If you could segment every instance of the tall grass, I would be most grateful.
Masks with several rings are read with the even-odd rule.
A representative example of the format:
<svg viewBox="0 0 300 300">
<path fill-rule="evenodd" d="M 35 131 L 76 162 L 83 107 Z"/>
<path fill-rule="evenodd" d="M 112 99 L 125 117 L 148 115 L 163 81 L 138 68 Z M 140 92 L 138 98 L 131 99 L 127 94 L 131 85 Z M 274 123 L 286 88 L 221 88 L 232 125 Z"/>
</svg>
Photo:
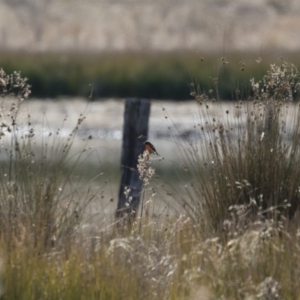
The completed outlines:
<svg viewBox="0 0 300 300">
<path fill-rule="evenodd" d="M 205 220 L 210 220 L 212 227 L 222 229 L 222 223 L 230 213 L 228 209 L 236 205 L 246 205 L 251 204 L 253 210 L 261 209 L 266 215 L 270 207 L 282 210 L 287 209 L 287 217 L 292 218 L 299 208 L 299 187 L 298 180 L 300 173 L 300 154 L 299 150 L 300 116 L 299 105 L 290 103 L 299 88 L 299 74 L 294 66 L 283 62 L 279 67 L 273 66 L 260 84 L 252 82 L 255 98 L 251 103 L 240 101 L 229 110 L 224 111 L 218 116 L 207 116 L 213 104 L 207 102 L 203 103 L 203 96 L 199 95 L 195 96 L 200 106 L 200 113 L 206 119 L 210 120 L 200 128 L 201 143 L 191 143 L 191 154 L 187 157 L 194 172 L 202 176 L 198 181 L 198 197 L 192 207 L 199 207 L 199 212 L 205 215 Z M 271 210 L 273 215 L 275 210 Z M 204 165 L 201 160 L 205 161 Z"/>
<path fill-rule="evenodd" d="M 299 163 L 299 105 L 287 102 L 298 88 L 298 74 L 292 66 L 284 63 L 278 67 L 273 67 L 260 84 L 252 81 L 254 100 L 250 103 L 239 101 L 224 111 L 220 111 L 218 104 L 202 94 L 196 94 L 196 100 L 199 105 L 199 115 L 198 136 L 189 140 L 180 160 L 185 172 L 184 180 L 190 179 L 184 192 L 173 191 L 173 198 L 183 207 L 179 213 L 155 215 L 152 208 L 158 198 L 154 178 L 154 165 L 151 157 L 146 153 L 140 157 L 138 169 L 144 185 L 143 205 L 131 227 L 121 231 L 114 220 L 105 223 L 101 221 L 103 215 L 99 213 L 99 223 L 92 221 L 86 210 L 95 195 L 91 189 L 85 194 L 80 193 L 74 182 L 73 172 L 79 160 L 72 165 L 69 173 L 62 172 L 69 159 L 76 133 L 83 120 L 81 115 L 67 139 L 63 139 L 58 131 L 54 140 L 50 143 L 52 136 L 45 136 L 38 145 L 35 139 L 35 130 L 27 117 L 25 123 L 20 123 L 19 111 L 23 93 L 15 93 L 16 99 L 5 109 L 8 99 L 3 101 L 1 118 L 5 118 L 1 140 L 0 227 L 2 299 L 9 299 L 240 299 L 299 299 L 300 242 L 297 218 L 299 197 L 298 175 Z M 2 71 L 1 90 L 7 85 L 8 76 Z"/>
<path fill-rule="evenodd" d="M 27 79 L 23 79 L 19 72 L 8 76 L 2 69 L 0 73 L 1 79 L 3 96 L 8 95 L 13 98 L 3 99 L 1 105 L 1 139 L 0 168 L 1 172 L 0 189 L 0 234 L 2 241 L 9 251 L 19 243 L 36 249 L 38 253 L 42 253 L 48 249 L 60 247 L 62 243 L 69 243 L 76 231 L 88 199 L 92 195 L 87 195 L 87 199 L 77 199 L 75 190 L 69 190 L 69 185 L 75 165 L 68 174 L 64 172 L 69 159 L 71 149 L 76 133 L 85 118 L 81 115 L 70 132 L 68 138 L 59 137 L 60 128 L 54 133 L 49 132 L 43 136 L 36 132 L 31 123 L 31 116 L 24 117 L 19 115 L 22 103 L 28 96 L 30 92 L 30 87 L 27 83 Z M 79 162 L 81 153 L 79 153 L 77 158 Z"/>
</svg>

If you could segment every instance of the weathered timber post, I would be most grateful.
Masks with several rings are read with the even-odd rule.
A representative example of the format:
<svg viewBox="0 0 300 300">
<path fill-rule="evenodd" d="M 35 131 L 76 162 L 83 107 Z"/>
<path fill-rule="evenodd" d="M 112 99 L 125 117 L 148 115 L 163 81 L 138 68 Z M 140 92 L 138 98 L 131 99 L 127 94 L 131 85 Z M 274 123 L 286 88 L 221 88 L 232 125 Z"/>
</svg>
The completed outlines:
<svg viewBox="0 0 300 300">
<path fill-rule="evenodd" d="M 273 127 L 274 119 L 275 104 L 273 99 L 269 102 L 267 102 L 266 107 L 266 112 L 265 125 L 265 129 L 264 127 L 265 132 L 272 132 Z"/>
<path fill-rule="evenodd" d="M 135 217 L 139 205 L 142 188 L 142 182 L 139 177 L 139 174 L 137 170 L 138 156 L 142 153 L 144 148 L 143 143 L 145 142 L 148 135 L 148 124 L 150 112 L 150 101 L 145 99 L 126 99 L 124 115 L 122 149 L 121 160 L 121 182 L 119 190 L 119 195 L 118 204 L 115 217 L 120 218 L 126 215 L 131 219 Z M 125 188 L 131 189 L 127 197 L 124 193 Z M 128 201 L 130 197 L 132 201 Z"/>
</svg>

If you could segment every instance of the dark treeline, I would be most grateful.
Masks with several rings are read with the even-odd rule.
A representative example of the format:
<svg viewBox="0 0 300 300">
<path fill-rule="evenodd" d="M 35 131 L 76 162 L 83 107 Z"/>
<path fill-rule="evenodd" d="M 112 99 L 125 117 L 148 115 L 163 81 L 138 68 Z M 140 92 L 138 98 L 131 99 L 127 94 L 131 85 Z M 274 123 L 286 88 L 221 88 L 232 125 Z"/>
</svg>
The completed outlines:
<svg viewBox="0 0 300 300">
<path fill-rule="evenodd" d="M 200 93 L 206 93 L 224 100 L 233 100 L 237 98 L 236 90 L 240 92 L 238 97 L 246 99 L 251 93 L 249 80 L 254 76 L 257 80 L 263 76 L 271 63 L 280 61 L 280 56 L 270 55 L 262 59 L 255 55 L 242 53 L 229 54 L 223 57 L 217 54 L 181 53 L 126 53 L 104 54 L 46 53 L 42 54 L 16 53 L 1 53 L 0 58 L 0 67 L 9 73 L 19 69 L 28 79 L 33 88 L 31 97 L 46 98 L 55 98 L 60 96 L 81 97 L 89 98 L 91 94 L 94 99 L 110 97 L 122 98 L 129 97 L 139 97 L 157 99 L 185 100 L 190 98 L 190 85 L 193 81 L 198 87 Z"/>
</svg>

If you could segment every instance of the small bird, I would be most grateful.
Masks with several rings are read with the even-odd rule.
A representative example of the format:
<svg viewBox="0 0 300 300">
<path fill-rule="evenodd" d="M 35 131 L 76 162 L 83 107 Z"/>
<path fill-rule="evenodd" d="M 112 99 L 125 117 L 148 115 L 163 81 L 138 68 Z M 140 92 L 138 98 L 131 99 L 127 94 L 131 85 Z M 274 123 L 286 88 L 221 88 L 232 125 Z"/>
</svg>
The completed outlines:
<svg viewBox="0 0 300 300">
<path fill-rule="evenodd" d="M 156 150 L 155 148 L 150 142 L 146 141 L 145 143 L 144 141 L 144 145 L 146 152 L 147 150 L 149 154 L 154 154 L 159 156 L 159 155 Z"/>
</svg>

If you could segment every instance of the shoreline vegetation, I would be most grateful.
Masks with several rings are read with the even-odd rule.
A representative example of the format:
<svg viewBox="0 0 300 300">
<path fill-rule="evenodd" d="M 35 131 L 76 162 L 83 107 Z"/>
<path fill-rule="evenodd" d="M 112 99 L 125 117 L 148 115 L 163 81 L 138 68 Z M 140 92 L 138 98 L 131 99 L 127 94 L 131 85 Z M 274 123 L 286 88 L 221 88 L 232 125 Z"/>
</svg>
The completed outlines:
<svg viewBox="0 0 300 300">
<path fill-rule="evenodd" d="M 17 72 L 10 74 L 0 69 L 0 89 L 2 96 L 0 120 L 0 159 L 0 259 L 1 299 L 93 299 L 97 300 L 144 299 L 180 300 L 243 299 L 249 300 L 274 299 L 300 299 L 300 231 L 299 227 L 300 185 L 300 105 L 296 101 L 300 88 L 300 74 L 294 65 L 282 60 L 276 64 L 271 64 L 261 80 L 255 78 L 250 81 L 252 101 L 243 101 L 241 92 L 236 92 L 238 99 L 230 109 L 218 111 L 218 103 L 215 98 L 216 90 L 208 94 L 202 93 L 197 83 L 190 85 L 190 92 L 197 106 L 199 119 L 208 121 L 195 123 L 196 136 L 185 140 L 172 136 L 179 153 L 175 164 L 180 167 L 184 180 L 163 187 L 156 164 L 163 162 L 151 157 L 145 152 L 139 156 L 137 170 L 143 183 L 142 207 L 136 219 L 128 224 L 126 216 L 118 220 L 106 213 L 102 187 L 107 184 L 108 178 L 98 169 L 89 179 L 79 176 L 84 164 L 83 154 L 89 151 L 90 138 L 85 139 L 85 144 L 76 154 L 72 153 L 77 133 L 88 117 L 83 111 L 78 117 L 67 135 L 62 136 L 61 127 L 38 140 L 30 111 L 24 121 L 19 117 L 20 104 L 28 98 L 30 91 L 27 81 Z M 168 211 L 163 210 L 157 215 L 157 201 L 164 201 L 164 195 L 157 192 L 159 186 L 165 190 L 173 205 Z M 171 119 L 167 111 L 162 107 L 166 121 Z M 15 98 L 6 103 L 6 95 Z M 131 201 L 126 188 L 125 196 Z M 99 187 L 94 190 L 93 181 Z M 228 61 L 222 58 L 224 65 Z"/>
<path fill-rule="evenodd" d="M 218 91 L 218 98 L 224 100 L 236 100 L 240 98 L 247 99 L 251 94 L 250 79 L 254 77 L 258 80 L 262 78 L 271 62 L 280 63 L 281 60 L 292 61 L 297 65 L 298 60 L 297 53 L 289 53 L 283 56 L 274 53 L 260 54 L 247 54 L 240 52 L 226 54 L 190 52 L 138 53 L 133 52 L 123 53 L 56 53 L 32 53 L 2 52 L 0 56 L 0 65 L 6 72 L 21 71 L 23 77 L 27 77 L 30 84 L 34 87 L 31 96 L 37 98 L 56 98 L 62 96 L 91 98 L 96 99 L 110 97 L 116 98 L 137 97 L 144 97 L 152 99 L 163 99 L 182 100 L 191 99 L 189 84 L 194 81 L 200 86 L 200 92 Z M 237 90 L 242 94 L 236 95 Z"/>
</svg>

